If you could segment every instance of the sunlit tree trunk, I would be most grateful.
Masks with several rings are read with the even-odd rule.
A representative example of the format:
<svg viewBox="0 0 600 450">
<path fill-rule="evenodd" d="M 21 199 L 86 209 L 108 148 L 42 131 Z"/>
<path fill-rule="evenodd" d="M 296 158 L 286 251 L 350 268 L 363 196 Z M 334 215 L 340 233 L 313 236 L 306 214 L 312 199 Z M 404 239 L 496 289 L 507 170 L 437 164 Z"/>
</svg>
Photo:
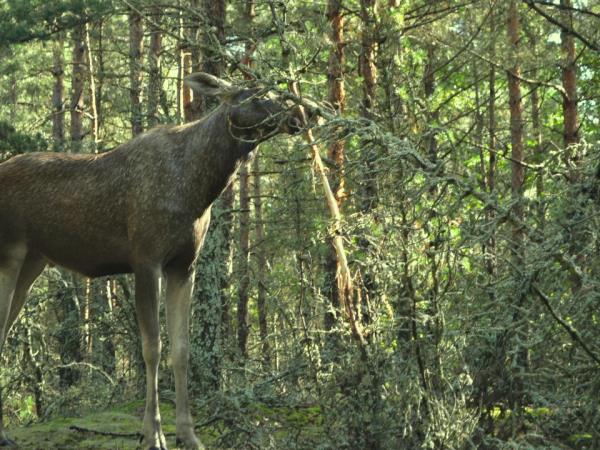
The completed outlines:
<svg viewBox="0 0 600 450">
<path fill-rule="evenodd" d="M 104 89 L 104 84 L 106 76 L 105 58 L 104 51 L 104 23 L 102 19 L 97 22 L 97 43 L 98 49 L 96 53 L 97 69 L 96 83 L 95 98 L 98 127 L 98 132 L 100 141 L 99 146 L 99 151 L 102 151 L 103 144 L 102 143 L 102 135 L 101 131 L 104 123 L 103 111 Z"/>
<path fill-rule="evenodd" d="M 71 97 L 70 108 L 70 126 L 71 148 L 73 152 L 77 152 L 81 150 L 81 146 L 84 135 L 83 127 L 85 82 L 86 70 L 85 71 L 86 59 L 85 25 L 79 25 L 72 31 L 72 41 L 73 45 L 72 60 Z"/>
<path fill-rule="evenodd" d="M 329 101 L 339 113 L 343 112 L 345 107 L 344 66 L 345 59 L 344 50 L 344 19 L 341 0 L 328 0 L 327 16 L 331 27 L 330 38 L 332 47 L 329 53 L 328 78 L 328 93 Z M 333 327 L 335 320 L 335 313 L 341 304 L 337 280 L 339 269 L 336 253 L 333 245 L 329 245 L 325 261 L 326 279 L 326 289 L 333 311 L 326 312 L 324 323 L 327 330 Z M 341 208 L 345 197 L 344 162 L 345 142 L 341 140 L 334 140 L 328 148 L 328 159 L 334 163 L 334 171 L 330 174 L 329 179 L 338 207 Z"/>
<path fill-rule="evenodd" d="M 90 28 L 90 24 L 86 22 L 85 29 L 85 33 L 87 72 L 89 84 L 89 93 L 90 101 L 89 101 L 91 117 L 91 126 L 92 148 L 94 153 L 98 152 L 97 146 L 99 141 L 99 125 L 96 94 L 96 83 L 94 67 L 94 63 L 91 45 Z"/>
</svg>

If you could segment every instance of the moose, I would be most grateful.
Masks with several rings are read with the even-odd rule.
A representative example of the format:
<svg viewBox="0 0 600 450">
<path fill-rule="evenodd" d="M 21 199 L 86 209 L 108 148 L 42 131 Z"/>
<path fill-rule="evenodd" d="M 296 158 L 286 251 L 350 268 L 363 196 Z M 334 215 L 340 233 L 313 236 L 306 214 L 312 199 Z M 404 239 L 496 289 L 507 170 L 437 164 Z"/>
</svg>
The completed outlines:
<svg viewBox="0 0 600 450">
<path fill-rule="evenodd" d="M 0 165 L 0 356 L 8 332 L 24 303 L 31 286 L 47 264 L 58 265 L 89 277 L 131 273 L 135 275 L 135 307 L 146 371 L 146 403 L 143 421 L 144 447 L 150 450 L 167 450 L 167 445 L 161 427 L 157 374 L 161 350 L 159 315 L 161 283 L 165 282 L 167 326 L 176 393 L 176 438 L 187 449 L 203 448 L 195 433 L 188 399 L 187 378 L 189 351 L 189 313 L 194 280 L 194 263 L 201 249 L 209 225 L 211 205 L 231 182 L 240 165 L 251 157 L 258 144 L 279 133 L 294 134 L 301 130 L 301 111 L 297 104 L 285 96 L 261 87 L 240 87 L 206 73 L 193 73 L 183 81 L 196 95 L 217 97 L 222 103 L 210 113 L 197 121 L 177 126 L 160 126 L 140 135 L 108 152 L 94 155 L 49 153 L 32 153 L 15 156 Z M 0 446 L 12 446 L 16 443 L 9 439 L 0 418 Z"/>
</svg>

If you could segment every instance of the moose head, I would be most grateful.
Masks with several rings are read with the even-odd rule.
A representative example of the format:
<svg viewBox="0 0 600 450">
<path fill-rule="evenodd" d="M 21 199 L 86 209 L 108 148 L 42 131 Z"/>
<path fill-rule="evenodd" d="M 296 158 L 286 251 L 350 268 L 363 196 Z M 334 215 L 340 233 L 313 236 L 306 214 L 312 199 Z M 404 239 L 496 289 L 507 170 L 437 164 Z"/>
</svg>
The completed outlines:
<svg viewBox="0 0 600 450">
<path fill-rule="evenodd" d="M 216 97 L 220 99 L 226 115 L 230 134 L 240 139 L 261 142 L 280 132 L 291 134 L 299 132 L 302 126 L 298 108 L 292 101 L 266 88 L 236 86 L 226 81 L 209 74 L 200 72 L 191 74 L 185 78 L 184 83 L 192 89 L 196 94 Z"/>
</svg>

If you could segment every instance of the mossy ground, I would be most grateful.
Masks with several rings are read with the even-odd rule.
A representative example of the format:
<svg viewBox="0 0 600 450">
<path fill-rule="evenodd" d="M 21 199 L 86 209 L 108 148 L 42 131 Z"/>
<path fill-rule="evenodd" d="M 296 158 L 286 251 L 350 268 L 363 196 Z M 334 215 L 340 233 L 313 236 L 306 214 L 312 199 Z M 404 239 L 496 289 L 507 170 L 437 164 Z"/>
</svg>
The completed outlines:
<svg viewBox="0 0 600 450">
<path fill-rule="evenodd" d="M 90 432 L 84 432 L 72 430 L 73 426 L 105 432 L 122 433 L 135 433 L 140 430 L 143 413 L 143 402 L 135 401 L 104 411 L 88 412 L 78 417 L 55 418 L 45 422 L 32 424 L 26 427 L 10 429 L 10 436 L 19 444 L 19 449 L 28 450 L 72 449 L 83 450 L 126 450 L 138 448 L 138 440 L 133 437 L 127 437 L 105 436 Z M 172 434 L 175 430 L 174 409 L 172 405 L 165 403 L 160 406 L 163 419 L 163 432 Z M 169 449 L 173 450 L 177 448 L 175 444 L 175 437 L 167 437 Z"/>
<path fill-rule="evenodd" d="M 20 450 L 48 450 L 52 449 L 69 450 L 131 450 L 141 448 L 136 437 L 106 436 L 94 433 L 72 430 L 72 426 L 105 432 L 120 433 L 136 433 L 140 431 L 144 405 L 140 400 L 111 407 L 103 411 L 85 411 L 77 417 L 61 417 L 19 428 L 9 427 L 9 434 L 18 444 Z M 299 448 L 313 448 L 316 437 L 320 432 L 322 421 L 321 413 L 318 407 L 291 408 L 287 407 L 271 407 L 261 403 L 246 405 L 246 420 L 255 425 L 258 433 L 266 433 L 270 434 L 268 448 L 288 448 L 283 442 L 292 430 L 295 434 L 304 436 L 304 444 L 311 442 L 310 447 L 301 444 Z M 223 421 L 217 421 L 197 431 L 197 435 L 208 449 L 232 448 L 232 444 L 224 446 L 219 437 L 231 430 Z M 168 435 L 175 433 L 175 412 L 172 404 L 163 401 L 161 408 L 164 434 Z M 177 450 L 174 435 L 166 437 L 169 450 Z M 196 417 L 200 423 L 202 418 Z"/>
</svg>

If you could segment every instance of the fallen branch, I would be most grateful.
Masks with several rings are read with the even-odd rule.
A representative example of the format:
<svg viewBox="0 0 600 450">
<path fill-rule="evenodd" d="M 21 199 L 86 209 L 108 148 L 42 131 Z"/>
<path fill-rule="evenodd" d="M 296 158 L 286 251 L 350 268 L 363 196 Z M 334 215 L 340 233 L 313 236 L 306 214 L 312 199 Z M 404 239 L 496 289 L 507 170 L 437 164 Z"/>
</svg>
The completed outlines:
<svg viewBox="0 0 600 450">
<path fill-rule="evenodd" d="M 139 432 L 115 432 L 105 431 L 93 429 L 82 427 L 75 425 L 69 426 L 69 430 L 78 432 L 95 434 L 103 436 L 118 437 L 137 439 L 143 439 L 143 434 Z M 200 429 L 212 424 L 213 423 L 223 419 L 219 416 L 215 416 L 205 421 L 194 425 L 194 429 Z M 164 437 L 175 437 L 177 433 L 164 433 Z"/>
<path fill-rule="evenodd" d="M 143 438 L 142 433 L 138 432 L 131 433 L 121 432 L 113 432 L 97 430 L 78 426 L 76 425 L 69 426 L 69 430 L 74 431 L 85 433 L 88 433 L 105 436 L 115 437 L 134 438 L 139 439 Z"/>
</svg>

